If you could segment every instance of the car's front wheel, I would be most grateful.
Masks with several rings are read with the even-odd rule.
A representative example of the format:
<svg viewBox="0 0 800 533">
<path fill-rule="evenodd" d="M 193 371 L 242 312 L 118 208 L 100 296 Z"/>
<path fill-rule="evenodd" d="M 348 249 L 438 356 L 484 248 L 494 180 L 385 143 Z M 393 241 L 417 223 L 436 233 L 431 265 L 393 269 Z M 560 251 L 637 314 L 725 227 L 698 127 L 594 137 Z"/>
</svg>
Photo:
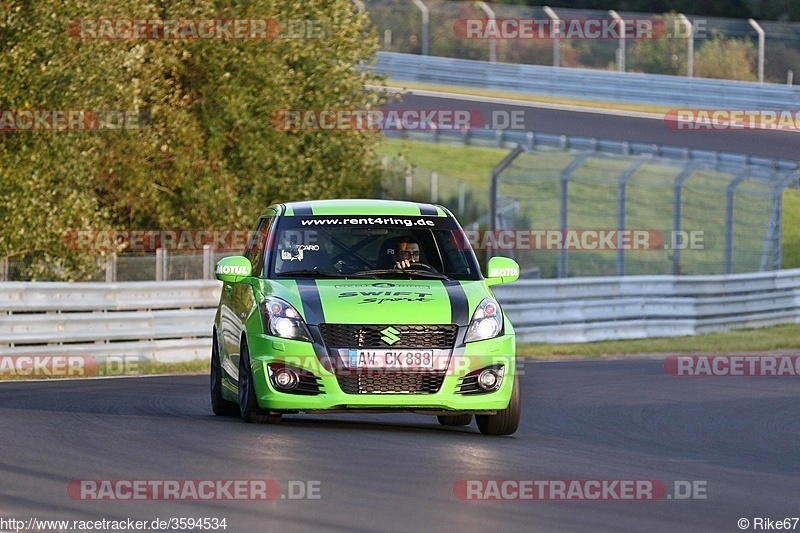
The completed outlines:
<svg viewBox="0 0 800 533">
<path fill-rule="evenodd" d="M 212 339 L 212 349 L 210 371 L 210 390 L 212 410 L 215 415 L 220 416 L 236 416 L 239 412 L 237 405 L 233 402 L 224 399 L 222 395 L 222 384 L 223 376 L 219 350 L 216 339 L 216 334 Z"/>
<path fill-rule="evenodd" d="M 281 414 L 274 414 L 266 412 L 260 409 L 257 402 L 253 381 L 252 368 L 250 363 L 249 350 L 247 344 L 244 344 L 241 349 L 239 361 L 239 380 L 238 385 L 239 411 L 243 420 L 249 423 L 262 424 L 269 423 L 273 424 L 279 422 L 281 418 Z"/>
<path fill-rule="evenodd" d="M 475 415 L 478 428 L 482 434 L 495 436 L 504 435 L 511 435 L 517 431 L 519 424 L 521 412 L 521 400 L 518 380 L 515 378 L 513 385 L 511 398 L 508 407 L 499 411 L 494 415 Z"/>
<path fill-rule="evenodd" d="M 438 415 L 437 418 L 440 424 L 444 426 L 453 427 L 468 426 L 472 421 L 472 414 L 465 414 L 463 415 Z"/>
</svg>

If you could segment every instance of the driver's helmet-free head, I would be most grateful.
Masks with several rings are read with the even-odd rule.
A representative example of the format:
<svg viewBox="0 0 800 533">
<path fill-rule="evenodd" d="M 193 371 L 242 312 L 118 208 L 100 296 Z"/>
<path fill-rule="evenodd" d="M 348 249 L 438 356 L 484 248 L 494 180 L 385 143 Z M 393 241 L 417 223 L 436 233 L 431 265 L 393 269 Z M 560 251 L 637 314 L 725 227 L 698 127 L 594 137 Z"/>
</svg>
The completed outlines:
<svg viewBox="0 0 800 533">
<path fill-rule="evenodd" d="M 376 264 L 376 268 L 380 269 L 393 268 L 397 262 L 407 259 L 413 262 L 424 262 L 421 246 L 419 240 L 412 236 L 402 236 L 398 237 L 393 237 L 384 241 L 379 251 L 379 255 Z"/>
</svg>

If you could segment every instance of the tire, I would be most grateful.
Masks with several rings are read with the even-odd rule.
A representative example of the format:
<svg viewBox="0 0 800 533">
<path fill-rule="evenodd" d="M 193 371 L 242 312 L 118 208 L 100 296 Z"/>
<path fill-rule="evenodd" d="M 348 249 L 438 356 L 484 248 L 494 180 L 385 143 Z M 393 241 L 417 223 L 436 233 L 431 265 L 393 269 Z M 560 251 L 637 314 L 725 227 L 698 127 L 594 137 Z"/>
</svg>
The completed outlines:
<svg viewBox="0 0 800 533">
<path fill-rule="evenodd" d="M 266 411 L 261 410 L 258 405 L 253 384 L 252 368 L 250 363 L 249 350 L 247 345 L 243 344 L 240 355 L 239 364 L 239 379 L 238 386 L 239 408 L 239 414 L 245 422 L 257 424 L 274 424 L 280 422 L 281 414 L 272 414 Z"/>
<path fill-rule="evenodd" d="M 216 334 L 212 339 L 212 349 L 210 371 L 210 388 L 211 404 L 213 413 L 218 416 L 237 416 L 239 412 L 238 406 L 233 402 L 226 400 L 222 397 L 222 384 L 223 374 L 220 360 L 219 349 L 216 340 Z"/>
<path fill-rule="evenodd" d="M 468 426 L 472 421 L 472 414 L 465 414 L 463 415 L 438 415 L 437 418 L 440 424 L 444 426 L 453 427 Z"/>
<path fill-rule="evenodd" d="M 519 425 L 521 410 L 521 398 L 518 381 L 515 377 L 510 401 L 508 407 L 499 411 L 494 415 L 475 415 L 478 428 L 482 434 L 491 436 L 510 435 L 516 432 Z"/>
</svg>

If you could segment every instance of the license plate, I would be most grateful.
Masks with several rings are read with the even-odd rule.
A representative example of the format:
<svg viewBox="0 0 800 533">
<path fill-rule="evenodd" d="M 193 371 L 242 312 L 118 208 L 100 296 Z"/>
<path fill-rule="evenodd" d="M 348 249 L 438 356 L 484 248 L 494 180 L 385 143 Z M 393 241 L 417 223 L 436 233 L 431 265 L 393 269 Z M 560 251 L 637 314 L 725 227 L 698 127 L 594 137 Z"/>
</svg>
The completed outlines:
<svg viewBox="0 0 800 533">
<path fill-rule="evenodd" d="M 387 369 L 432 369 L 434 356 L 432 350 L 365 350 L 349 349 L 349 368 L 376 369 L 374 368 Z"/>
</svg>

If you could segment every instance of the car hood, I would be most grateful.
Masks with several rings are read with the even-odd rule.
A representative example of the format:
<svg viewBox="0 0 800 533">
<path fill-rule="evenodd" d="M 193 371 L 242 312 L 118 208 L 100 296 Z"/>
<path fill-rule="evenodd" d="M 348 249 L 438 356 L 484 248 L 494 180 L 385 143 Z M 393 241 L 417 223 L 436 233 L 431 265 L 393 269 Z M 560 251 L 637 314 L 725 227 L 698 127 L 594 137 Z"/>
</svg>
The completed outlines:
<svg viewBox="0 0 800 533">
<path fill-rule="evenodd" d="M 492 296 L 484 281 L 446 281 L 433 279 L 397 280 L 369 279 L 365 280 L 327 279 L 308 279 L 290 280 L 262 280 L 261 292 L 266 296 L 280 297 L 293 305 L 303 316 L 309 326 L 324 323 L 361 324 L 446 324 L 468 325 L 474 310 L 483 298 Z"/>
</svg>

